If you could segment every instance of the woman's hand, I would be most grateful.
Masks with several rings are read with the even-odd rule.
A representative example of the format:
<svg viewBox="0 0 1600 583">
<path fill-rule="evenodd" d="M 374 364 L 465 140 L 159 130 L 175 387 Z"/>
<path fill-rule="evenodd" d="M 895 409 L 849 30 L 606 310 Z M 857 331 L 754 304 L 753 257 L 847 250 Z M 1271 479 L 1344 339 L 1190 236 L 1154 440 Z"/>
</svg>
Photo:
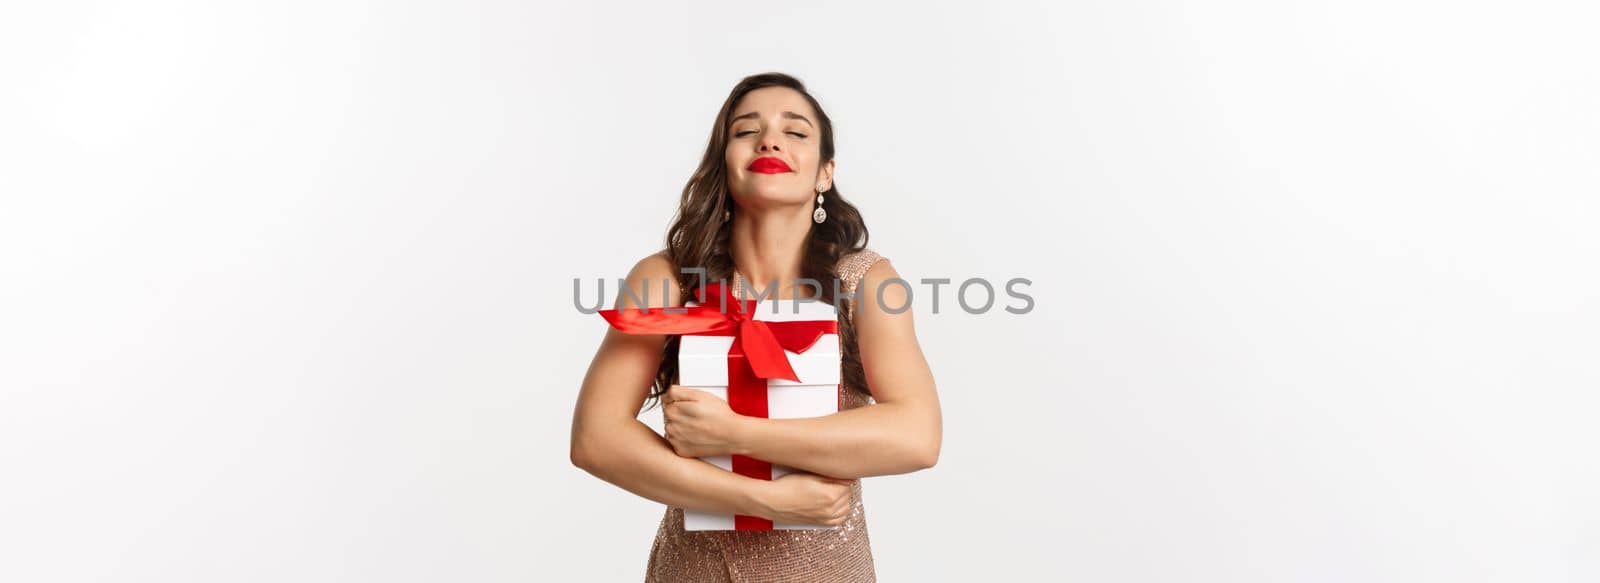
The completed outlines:
<svg viewBox="0 0 1600 583">
<path fill-rule="evenodd" d="M 764 484 L 766 488 L 759 500 L 765 510 L 760 515 L 773 521 L 781 522 L 833 526 L 843 525 L 851 511 L 851 485 L 853 481 L 833 478 L 800 471 L 796 471 Z"/>
<path fill-rule="evenodd" d="M 737 442 L 740 431 L 749 419 L 732 411 L 727 402 L 707 392 L 674 385 L 662 396 L 666 437 L 677 454 L 683 457 L 702 457 L 742 453 Z"/>
</svg>

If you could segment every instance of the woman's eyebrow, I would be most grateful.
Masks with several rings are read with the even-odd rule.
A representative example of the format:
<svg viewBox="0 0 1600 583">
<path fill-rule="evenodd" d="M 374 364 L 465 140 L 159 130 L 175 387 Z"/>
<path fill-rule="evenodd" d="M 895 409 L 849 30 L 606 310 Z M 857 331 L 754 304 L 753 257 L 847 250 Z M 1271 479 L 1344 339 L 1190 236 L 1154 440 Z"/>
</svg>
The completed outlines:
<svg viewBox="0 0 1600 583">
<path fill-rule="evenodd" d="M 809 119 L 802 115 L 788 111 L 781 112 L 781 117 L 803 121 L 813 128 L 815 127 Z M 758 118 L 760 113 L 752 111 L 734 117 L 730 119 L 730 123 L 749 118 L 750 119 Z"/>
</svg>

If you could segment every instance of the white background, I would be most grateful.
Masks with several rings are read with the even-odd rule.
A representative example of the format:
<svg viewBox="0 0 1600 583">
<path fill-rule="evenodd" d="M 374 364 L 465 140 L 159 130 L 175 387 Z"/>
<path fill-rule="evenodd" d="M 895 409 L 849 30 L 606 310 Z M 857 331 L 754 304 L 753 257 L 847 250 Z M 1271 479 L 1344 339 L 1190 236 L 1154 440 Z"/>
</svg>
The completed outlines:
<svg viewBox="0 0 1600 583">
<path fill-rule="evenodd" d="M 867 480 L 865 500 L 882 580 L 1267 581 L 1600 581 L 1600 470 L 1595 458 L 1600 310 L 1600 137 L 1597 13 L 1587 2 L 1065 2 L 1033 5 L 890 3 L 587 4 L 325 2 L 8 2 L 0 18 L 0 581 L 638 581 L 662 509 L 570 466 L 567 439 L 574 396 L 605 325 L 573 308 L 571 279 L 615 278 L 660 244 L 678 194 L 700 156 L 718 105 L 741 76 L 776 69 L 806 80 L 837 124 L 839 189 L 863 209 L 876 248 L 908 278 L 1029 277 L 1037 307 L 1028 315 L 961 313 L 945 290 L 940 315 L 918 294 L 917 330 L 938 382 L 946 419 L 942 460 L 928 472 Z"/>
</svg>

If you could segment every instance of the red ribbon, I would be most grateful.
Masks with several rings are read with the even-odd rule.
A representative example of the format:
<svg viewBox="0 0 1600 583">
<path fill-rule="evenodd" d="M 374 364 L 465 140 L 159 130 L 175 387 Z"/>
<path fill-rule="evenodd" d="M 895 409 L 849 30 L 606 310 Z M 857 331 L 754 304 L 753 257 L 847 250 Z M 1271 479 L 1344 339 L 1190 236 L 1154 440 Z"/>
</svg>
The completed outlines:
<svg viewBox="0 0 1600 583">
<path fill-rule="evenodd" d="M 671 334 L 697 336 L 733 336 L 733 341 L 728 353 L 728 404 L 739 415 L 768 418 L 767 379 L 799 380 L 785 354 L 785 350 L 798 353 L 807 352 L 824 334 L 837 334 L 837 322 L 832 320 L 792 321 L 774 322 L 753 319 L 757 304 L 754 300 L 740 300 L 721 282 L 710 284 L 697 290 L 698 305 L 667 312 L 665 308 L 601 310 L 600 314 L 617 330 L 631 334 Z M 772 463 L 740 455 L 732 455 L 732 468 L 735 473 L 756 479 L 771 480 Z M 755 516 L 735 515 L 735 530 L 773 530 L 772 521 Z"/>
</svg>

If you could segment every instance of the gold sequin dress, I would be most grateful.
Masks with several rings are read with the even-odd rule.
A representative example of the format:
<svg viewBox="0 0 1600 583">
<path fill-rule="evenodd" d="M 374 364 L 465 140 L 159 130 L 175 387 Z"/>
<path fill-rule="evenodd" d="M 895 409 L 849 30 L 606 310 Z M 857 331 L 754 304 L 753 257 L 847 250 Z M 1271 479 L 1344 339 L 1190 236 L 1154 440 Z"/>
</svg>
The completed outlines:
<svg viewBox="0 0 1600 583">
<path fill-rule="evenodd" d="M 843 525 L 830 529 L 754 531 L 684 531 L 683 508 L 667 507 L 654 541 L 646 571 L 645 583 L 758 582 L 875 582 L 876 578 L 862 499 L 861 480 L 854 480 L 851 487 L 852 511 Z M 861 276 L 882 257 L 868 248 L 841 258 L 837 270 L 845 293 L 854 293 Z M 841 390 L 841 409 L 851 409 L 869 404 L 872 400 L 855 387 L 843 386 Z M 853 301 L 846 311 L 846 317 L 853 317 Z"/>
</svg>

